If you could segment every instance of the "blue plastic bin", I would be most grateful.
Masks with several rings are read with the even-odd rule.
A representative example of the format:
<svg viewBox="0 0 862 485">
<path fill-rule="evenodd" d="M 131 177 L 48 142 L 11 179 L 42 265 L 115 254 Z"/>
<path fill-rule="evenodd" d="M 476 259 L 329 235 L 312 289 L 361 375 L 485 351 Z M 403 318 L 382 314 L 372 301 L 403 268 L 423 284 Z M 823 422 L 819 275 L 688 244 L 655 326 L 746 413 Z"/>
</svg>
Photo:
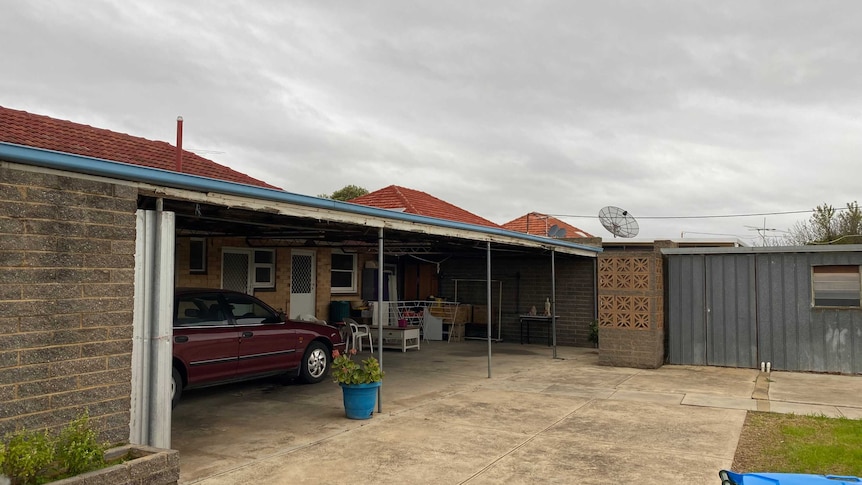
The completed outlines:
<svg viewBox="0 0 862 485">
<path fill-rule="evenodd" d="M 858 477 L 848 476 L 820 475 L 806 474 L 778 473 L 749 473 L 741 474 L 723 470 L 719 474 L 723 485 L 850 485 L 862 483 L 862 479 Z"/>
</svg>

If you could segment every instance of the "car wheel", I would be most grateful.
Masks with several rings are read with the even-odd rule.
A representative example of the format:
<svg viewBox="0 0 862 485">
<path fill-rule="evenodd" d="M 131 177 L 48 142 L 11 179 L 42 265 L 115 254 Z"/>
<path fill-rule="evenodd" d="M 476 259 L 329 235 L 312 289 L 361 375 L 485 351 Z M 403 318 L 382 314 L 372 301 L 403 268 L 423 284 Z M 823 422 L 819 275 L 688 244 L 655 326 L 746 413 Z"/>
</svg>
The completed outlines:
<svg viewBox="0 0 862 485">
<path fill-rule="evenodd" d="M 171 402 L 172 408 L 175 408 L 180 400 L 182 392 L 182 385 L 183 383 L 182 378 L 176 367 L 172 367 L 171 394 Z"/>
<path fill-rule="evenodd" d="M 329 369 L 330 363 L 330 356 L 325 345 L 316 341 L 309 344 L 304 355 L 300 371 L 300 376 L 302 380 L 308 383 L 318 383 L 324 379 Z"/>
</svg>

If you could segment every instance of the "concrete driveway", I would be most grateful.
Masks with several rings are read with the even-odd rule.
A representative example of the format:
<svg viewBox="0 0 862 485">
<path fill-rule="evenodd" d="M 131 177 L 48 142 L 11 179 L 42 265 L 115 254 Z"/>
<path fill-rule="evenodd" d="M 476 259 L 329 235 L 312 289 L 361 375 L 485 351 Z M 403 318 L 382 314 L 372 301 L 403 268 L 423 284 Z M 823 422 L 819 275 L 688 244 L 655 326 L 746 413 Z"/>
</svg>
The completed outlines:
<svg viewBox="0 0 862 485">
<path fill-rule="evenodd" d="M 731 465 L 747 409 L 862 418 L 862 377 L 774 372 L 768 376 L 751 369 L 674 366 L 651 370 L 597 366 L 598 353 L 591 349 L 558 347 L 558 359 L 551 359 L 551 348 L 537 345 L 493 343 L 492 378 L 487 377 L 487 342 L 469 341 L 459 343 L 423 342 L 421 351 L 384 351 L 383 413 L 361 422 L 344 418 L 340 388 L 334 383 L 284 385 L 275 379 L 189 392 L 173 413 L 173 447 L 181 452 L 181 483 L 220 484 L 251 483 L 425 483 L 434 484 L 537 483 L 718 483 L 717 472 Z"/>
</svg>

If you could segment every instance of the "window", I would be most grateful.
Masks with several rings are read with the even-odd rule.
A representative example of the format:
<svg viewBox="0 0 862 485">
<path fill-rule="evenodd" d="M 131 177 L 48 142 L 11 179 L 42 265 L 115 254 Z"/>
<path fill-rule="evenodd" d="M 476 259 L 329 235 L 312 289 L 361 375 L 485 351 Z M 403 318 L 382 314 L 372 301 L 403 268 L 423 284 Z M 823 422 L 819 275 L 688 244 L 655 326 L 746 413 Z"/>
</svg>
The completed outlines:
<svg viewBox="0 0 862 485">
<path fill-rule="evenodd" d="M 860 274 L 858 265 L 831 265 L 829 266 L 814 266 L 812 274 L 813 290 L 813 300 L 814 306 L 844 307 L 860 307 Z"/>
<path fill-rule="evenodd" d="M 217 296 L 218 295 L 203 294 L 201 295 L 191 295 L 178 298 L 175 303 L 174 326 L 179 327 L 216 326 L 223 326 L 229 324 Z"/>
<path fill-rule="evenodd" d="M 331 293 L 355 293 L 357 288 L 356 279 L 356 255 L 333 251 L 331 258 Z"/>
<path fill-rule="evenodd" d="M 190 238 L 189 255 L 189 273 L 202 274 L 207 272 L 206 240 L 203 238 Z"/>
<path fill-rule="evenodd" d="M 242 295 L 226 294 L 225 299 L 237 325 L 252 325 L 282 323 L 283 321 L 277 315 L 257 301 Z"/>
<path fill-rule="evenodd" d="M 253 272 L 254 276 L 253 285 L 254 288 L 275 288 L 275 254 L 274 250 L 254 250 L 254 259 Z"/>
</svg>

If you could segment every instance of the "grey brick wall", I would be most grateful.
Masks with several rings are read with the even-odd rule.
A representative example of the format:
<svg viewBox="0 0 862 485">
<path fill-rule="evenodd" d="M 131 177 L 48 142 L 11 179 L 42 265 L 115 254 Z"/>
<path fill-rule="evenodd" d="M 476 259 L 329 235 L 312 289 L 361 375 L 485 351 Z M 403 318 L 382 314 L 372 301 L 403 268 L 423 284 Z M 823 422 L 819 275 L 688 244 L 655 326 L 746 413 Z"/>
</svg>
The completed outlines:
<svg viewBox="0 0 862 485">
<path fill-rule="evenodd" d="M 134 269 L 136 189 L 110 183 L 0 167 L 0 436 L 21 427 L 32 429 L 61 427 L 86 409 L 106 440 L 116 442 L 128 440 L 129 425 Z"/>
<path fill-rule="evenodd" d="M 507 257 L 492 255 L 492 279 L 502 281 L 502 337 L 505 342 L 520 342 L 520 326 L 518 316 L 529 312 L 531 306 L 536 306 L 538 313 L 543 312 L 545 299 L 551 297 L 551 266 L 550 255 Z M 569 346 L 593 346 L 588 340 L 589 324 L 594 318 L 595 301 L 594 294 L 594 259 L 557 254 L 555 258 L 557 331 L 557 344 Z M 472 259 L 461 258 L 448 260 L 441 266 L 440 295 L 450 300 L 454 298 L 454 278 L 473 278 L 484 279 L 486 275 L 486 261 L 483 256 Z M 465 285 L 459 285 L 459 301 L 484 304 L 486 288 L 480 283 L 467 290 Z M 535 344 L 547 342 L 547 330 L 534 326 L 531 332 L 531 341 Z"/>
</svg>

